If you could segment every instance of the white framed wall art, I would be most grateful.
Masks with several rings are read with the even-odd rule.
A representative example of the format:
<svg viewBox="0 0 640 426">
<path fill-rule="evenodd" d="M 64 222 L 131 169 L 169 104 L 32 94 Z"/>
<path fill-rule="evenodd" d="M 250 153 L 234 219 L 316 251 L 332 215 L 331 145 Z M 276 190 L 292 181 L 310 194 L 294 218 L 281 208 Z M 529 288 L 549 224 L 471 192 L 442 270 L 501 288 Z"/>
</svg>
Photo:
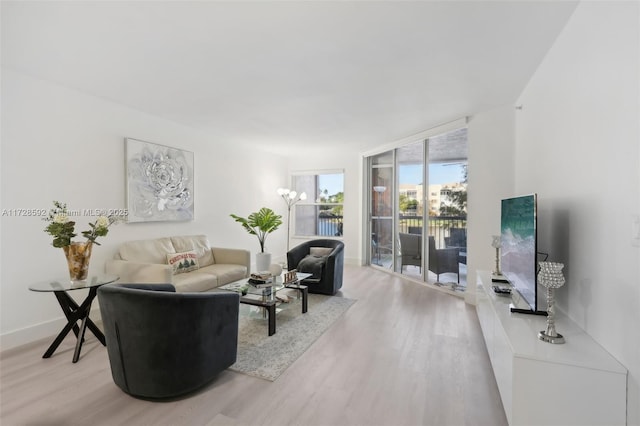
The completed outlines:
<svg viewBox="0 0 640 426">
<path fill-rule="evenodd" d="M 130 138 L 125 138 L 126 195 L 129 222 L 178 221 L 188 221 L 194 219 L 194 154 L 188 151 Z"/>
</svg>

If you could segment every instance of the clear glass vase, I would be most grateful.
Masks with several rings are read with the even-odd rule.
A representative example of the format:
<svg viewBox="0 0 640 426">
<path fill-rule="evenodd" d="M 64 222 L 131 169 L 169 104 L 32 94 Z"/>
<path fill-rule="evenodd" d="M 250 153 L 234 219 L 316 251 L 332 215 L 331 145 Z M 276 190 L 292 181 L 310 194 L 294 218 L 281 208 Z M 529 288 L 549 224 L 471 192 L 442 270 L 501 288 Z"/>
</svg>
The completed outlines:
<svg viewBox="0 0 640 426">
<path fill-rule="evenodd" d="M 68 246 L 63 247 L 64 252 L 67 259 L 69 273 L 71 281 L 79 281 L 87 279 L 92 249 L 92 242 L 73 242 Z"/>
</svg>

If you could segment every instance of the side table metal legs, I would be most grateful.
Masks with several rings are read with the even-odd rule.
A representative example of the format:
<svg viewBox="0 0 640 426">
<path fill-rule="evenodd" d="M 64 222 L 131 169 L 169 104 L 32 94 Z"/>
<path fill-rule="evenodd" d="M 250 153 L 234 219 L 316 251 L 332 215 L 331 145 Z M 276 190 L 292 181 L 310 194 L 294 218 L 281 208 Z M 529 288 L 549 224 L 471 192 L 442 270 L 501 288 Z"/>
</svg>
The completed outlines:
<svg viewBox="0 0 640 426">
<path fill-rule="evenodd" d="M 106 346 L 106 341 L 104 335 L 89 317 L 92 302 L 97 294 L 97 287 L 93 287 L 89 289 L 89 294 L 80 306 L 68 295 L 66 291 L 54 291 L 55 295 L 68 321 L 66 325 L 61 331 L 42 357 L 47 358 L 51 357 L 60 344 L 71 330 L 73 330 L 77 340 L 73 358 L 75 364 L 79 358 L 87 326 L 103 345 Z M 81 320 L 80 328 L 76 323 Z"/>
</svg>

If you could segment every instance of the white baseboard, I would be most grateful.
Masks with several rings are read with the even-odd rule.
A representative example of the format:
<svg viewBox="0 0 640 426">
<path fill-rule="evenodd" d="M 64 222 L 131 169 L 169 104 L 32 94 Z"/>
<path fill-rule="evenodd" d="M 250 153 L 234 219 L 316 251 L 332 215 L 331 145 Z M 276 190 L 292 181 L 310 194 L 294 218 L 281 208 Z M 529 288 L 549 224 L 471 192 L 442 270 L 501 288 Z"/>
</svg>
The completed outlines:
<svg viewBox="0 0 640 426">
<path fill-rule="evenodd" d="M 55 319 L 37 324 L 32 326 L 10 332 L 0 335 L 0 352 L 21 346 L 49 337 L 52 341 L 67 323 L 66 318 L 60 317 Z M 100 311 L 98 307 L 92 307 L 90 317 L 97 325 L 101 320 Z"/>
</svg>

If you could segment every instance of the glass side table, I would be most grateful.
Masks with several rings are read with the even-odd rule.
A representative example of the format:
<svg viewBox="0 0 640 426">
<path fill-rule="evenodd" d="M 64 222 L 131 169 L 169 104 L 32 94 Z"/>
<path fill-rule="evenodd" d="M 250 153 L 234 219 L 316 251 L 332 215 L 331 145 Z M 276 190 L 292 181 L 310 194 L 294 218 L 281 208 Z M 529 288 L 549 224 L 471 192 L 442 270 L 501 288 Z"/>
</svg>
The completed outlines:
<svg viewBox="0 0 640 426">
<path fill-rule="evenodd" d="M 95 276 L 89 276 L 86 280 L 78 281 L 71 281 L 68 279 L 61 279 L 39 282 L 29 286 L 29 290 L 37 292 L 53 292 L 57 299 L 68 322 L 55 339 L 44 354 L 42 358 L 47 358 L 51 357 L 60 344 L 71 330 L 73 330 L 77 340 L 73 358 L 73 363 L 77 362 L 79 358 L 85 333 L 87 327 L 105 347 L 106 345 L 105 336 L 89 317 L 92 302 L 97 294 L 97 290 L 100 286 L 117 281 L 120 277 L 111 275 L 97 275 Z M 88 289 L 89 293 L 83 302 L 79 305 L 69 296 L 68 292 L 80 289 Z M 81 321 L 79 328 L 77 321 Z"/>
</svg>

